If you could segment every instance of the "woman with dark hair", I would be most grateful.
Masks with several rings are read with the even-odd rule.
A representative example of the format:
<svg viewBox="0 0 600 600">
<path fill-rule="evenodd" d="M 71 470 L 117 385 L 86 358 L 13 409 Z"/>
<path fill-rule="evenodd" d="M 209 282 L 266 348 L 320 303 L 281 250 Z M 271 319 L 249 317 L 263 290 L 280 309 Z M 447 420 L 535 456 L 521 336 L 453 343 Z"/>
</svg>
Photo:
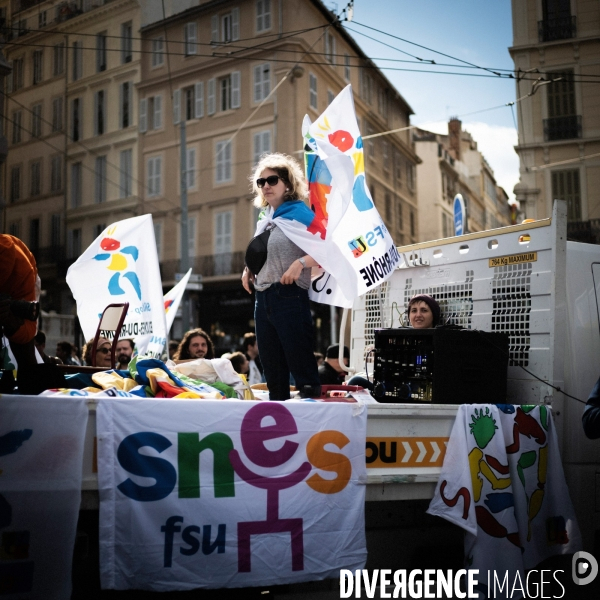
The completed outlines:
<svg viewBox="0 0 600 600">
<path fill-rule="evenodd" d="M 256 290 L 255 316 L 256 332 L 261 360 L 271 400 L 285 400 L 290 398 L 289 376 L 291 372 L 302 397 L 316 397 L 320 395 L 320 383 L 313 351 L 313 325 L 308 296 L 312 267 L 317 266 L 317 262 L 285 236 L 283 230 L 272 221 L 267 246 L 266 260 L 256 273 L 252 273 L 247 265 L 242 276 L 242 284 L 248 293 L 252 293 L 251 284 Z M 267 208 L 267 218 L 276 218 L 283 207 L 290 208 L 291 203 L 297 203 L 298 209 L 311 212 L 304 202 L 308 195 L 308 187 L 301 168 L 293 157 L 278 153 L 264 155 L 257 165 L 252 178 L 253 191 L 256 195 L 254 205 L 260 208 Z M 248 265 L 249 254 L 245 258 Z"/>
<path fill-rule="evenodd" d="M 441 311 L 438 303 L 433 297 L 425 294 L 413 296 L 409 302 L 407 310 L 410 324 L 413 328 L 431 328 L 435 327 L 439 324 Z"/>
</svg>

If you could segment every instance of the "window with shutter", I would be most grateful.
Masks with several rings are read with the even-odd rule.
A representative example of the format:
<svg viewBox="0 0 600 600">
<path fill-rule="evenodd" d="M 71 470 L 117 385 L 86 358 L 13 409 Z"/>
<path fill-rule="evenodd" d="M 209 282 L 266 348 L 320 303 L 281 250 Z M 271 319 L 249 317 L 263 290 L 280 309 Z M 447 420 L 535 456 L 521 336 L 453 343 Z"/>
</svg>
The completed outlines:
<svg viewBox="0 0 600 600">
<path fill-rule="evenodd" d="M 204 115 L 204 82 L 199 82 L 195 84 L 195 101 L 194 114 L 195 118 L 202 118 Z"/>
<path fill-rule="evenodd" d="M 71 165 L 71 208 L 75 208 L 81 206 L 82 202 L 82 162 L 78 162 Z"/>
<path fill-rule="evenodd" d="M 216 183 L 221 183 L 230 182 L 232 179 L 232 163 L 231 142 L 229 141 L 220 141 L 216 143 L 216 158 L 215 162 L 216 166 Z"/>
<path fill-rule="evenodd" d="M 257 164 L 262 154 L 271 152 L 271 133 L 269 129 L 264 131 L 258 132 L 253 135 L 253 164 Z"/>
<path fill-rule="evenodd" d="M 260 65 L 256 65 L 253 70 L 254 80 L 254 102 L 259 103 L 268 97 L 270 92 L 271 82 L 270 63 L 265 63 Z"/>
<path fill-rule="evenodd" d="M 196 148 L 186 148 L 186 183 L 187 189 L 192 189 L 196 187 Z"/>
<path fill-rule="evenodd" d="M 241 105 L 241 92 L 240 88 L 241 78 L 241 73 L 238 71 L 236 71 L 231 74 L 231 108 L 239 108 Z"/>
<path fill-rule="evenodd" d="M 214 240 L 215 268 L 215 275 L 225 275 L 231 273 L 232 245 L 232 210 L 215 213 Z"/>
<path fill-rule="evenodd" d="M 105 202 L 107 198 L 106 193 L 106 156 L 98 156 L 95 160 L 95 203 L 101 203 Z"/>
<path fill-rule="evenodd" d="M 208 81 L 208 114 L 211 115 L 216 112 L 216 80 L 217 79 L 213 78 Z"/>
<path fill-rule="evenodd" d="M 197 54 L 197 24 L 194 22 L 185 24 L 184 30 L 185 42 L 185 54 L 188 56 Z"/>
<path fill-rule="evenodd" d="M 256 5 L 256 30 L 258 33 L 269 30 L 271 27 L 271 5 L 270 0 L 257 0 Z"/>
<path fill-rule="evenodd" d="M 182 90 L 178 89 L 173 91 L 173 120 L 174 124 L 179 124 L 181 120 L 181 91 Z"/>
<path fill-rule="evenodd" d="M 122 199 L 126 198 L 132 195 L 132 169 L 133 165 L 132 156 L 132 149 L 128 149 L 120 152 L 120 192 L 119 197 Z"/>
<path fill-rule="evenodd" d="M 140 99 L 139 114 L 139 131 L 143 133 L 147 131 L 147 107 L 148 101 L 145 97 L 144 99 Z"/>
<path fill-rule="evenodd" d="M 196 257 L 196 217 L 188 217 L 188 257 Z"/>
<path fill-rule="evenodd" d="M 213 15 L 211 18 L 211 43 L 218 43 L 219 41 L 219 19 L 218 15 Z"/>
<path fill-rule="evenodd" d="M 104 90 L 100 90 L 94 94 L 94 135 L 98 136 L 104 134 L 105 130 L 105 94 Z"/>
<path fill-rule="evenodd" d="M 126 63 L 131 62 L 132 58 L 132 22 L 128 22 L 121 25 L 121 62 Z"/>
<path fill-rule="evenodd" d="M 158 67 L 163 65 L 164 61 L 164 39 L 162 36 L 152 39 L 152 67 Z"/>
<path fill-rule="evenodd" d="M 310 73 L 309 76 L 309 103 L 312 108 L 317 109 L 318 105 L 317 98 L 317 78 L 314 74 Z"/>
<path fill-rule="evenodd" d="M 154 230 L 155 242 L 157 253 L 158 260 L 162 260 L 163 236 L 163 223 L 159 222 L 154 222 L 153 224 Z"/>
<path fill-rule="evenodd" d="M 162 106 L 162 95 L 156 95 L 153 99 L 153 129 L 159 129 L 163 127 Z"/>
<path fill-rule="evenodd" d="M 63 99 L 61 95 L 60 97 L 54 98 L 52 102 L 52 132 L 62 131 L 63 127 Z"/>
<path fill-rule="evenodd" d="M 56 192 L 62 190 L 62 159 L 61 155 L 54 155 L 51 160 L 51 179 L 50 186 L 51 192 Z"/>
</svg>

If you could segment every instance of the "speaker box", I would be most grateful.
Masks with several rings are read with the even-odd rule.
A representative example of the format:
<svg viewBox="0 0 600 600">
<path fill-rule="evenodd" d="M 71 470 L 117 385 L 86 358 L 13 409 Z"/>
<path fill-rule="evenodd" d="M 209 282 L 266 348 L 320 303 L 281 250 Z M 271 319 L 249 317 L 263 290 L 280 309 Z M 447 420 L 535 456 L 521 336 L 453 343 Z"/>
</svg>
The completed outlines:
<svg viewBox="0 0 600 600">
<path fill-rule="evenodd" d="M 434 329 L 381 329 L 375 331 L 374 395 L 379 402 L 431 403 L 444 404 L 485 403 L 500 404 L 506 402 L 507 371 L 509 352 L 509 339 L 508 334 L 442 327 Z"/>
</svg>

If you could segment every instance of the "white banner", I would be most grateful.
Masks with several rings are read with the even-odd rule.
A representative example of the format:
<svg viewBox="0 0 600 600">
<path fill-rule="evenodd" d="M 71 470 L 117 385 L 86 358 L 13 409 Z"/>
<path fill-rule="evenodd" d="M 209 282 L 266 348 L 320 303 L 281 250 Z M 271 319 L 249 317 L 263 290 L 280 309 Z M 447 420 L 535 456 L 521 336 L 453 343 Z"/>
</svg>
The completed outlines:
<svg viewBox="0 0 600 600">
<path fill-rule="evenodd" d="M 303 125 L 304 146 L 310 148 L 305 154 L 306 172 L 309 188 L 309 209 L 303 202 L 286 201 L 275 211 L 270 207 L 258 223 L 255 235 L 261 233 L 272 220 L 284 231 L 285 235 L 317 261 L 321 268 L 313 271 L 313 278 L 309 292 L 311 300 L 336 306 L 351 307 L 356 298 L 386 281 L 401 260 L 392 239 L 372 200 L 365 178 L 363 143 L 356 119 L 351 86 L 347 85 L 313 124 L 306 115 Z"/>
<path fill-rule="evenodd" d="M 366 410 L 351 404 L 235 401 L 117 400 L 101 399 L 97 411 L 100 518 L 101 581 L 103 589 L 139 589 L 160 591 L 269 585 L 339 577 L 340 569 L 363 569 L 366 558 L 364 525 Z"/>
<path fill-rule="evenodd" d="M 138 354 L 160 358 L 166 341 L 166 323 L 161 279 L 151 215 L 143 215 L 114 223 L 106 228 L 68 270 L 67 282 L 77 303 L 77 312 L 86 340 L 94 337 L 103 310 L 111 303 L 129 302 L 129 309 L 120 337 L 133 339 L 137 346 Z M 104 335 L 112 340 L 112 333 Z"/>
<path fill-rule="evenodd" d="M 68 600 L 71 596 L 71 568 L 81 494 L 84 439 L 88 416 L 88 409 L 84 398 L 14 397 L 3 396 L 0 402 L 0 596 L 7 599 L 32 600 Z"/>
<path fill-rule="evenodd" d="M 173 287 L 168 293 L 164 295 L 164 306 L 166 317 L 166 331 L 169 332 L 172 326 L 183 296 L 192 271 L 191 267 L 183 277 L 182 280 Z"/>
</svg>

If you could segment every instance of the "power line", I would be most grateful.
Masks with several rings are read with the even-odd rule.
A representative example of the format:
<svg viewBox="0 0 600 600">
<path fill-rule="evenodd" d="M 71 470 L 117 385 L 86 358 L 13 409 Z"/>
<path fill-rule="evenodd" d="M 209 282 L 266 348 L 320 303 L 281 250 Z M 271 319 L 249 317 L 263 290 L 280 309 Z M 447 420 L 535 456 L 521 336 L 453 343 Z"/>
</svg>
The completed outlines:
<svg viewBox="0 0 600 600">
<path fill-rule="evenodd" d="M 467 77 L 490 78 L 498 79 L 498 76 L 494 74 L 472 73 L 445 71 L 440 71 L 428 69 L 412 69 L 395 67 L 371 65 L 347 65 L 343 63 L 324 61 L 307 61 L 301 60 L 293 61 L 289 59 L 279 59 L 268 57 L 269 62 L 299 65 L 336 67 L 344 67 L 348 66 L 352 69 L 363 69 L 398 72 L 408 72 L 460 76 Z M 192 56 L 203 58 L 220 58 L 226 60 L 235 60 L 256 61 L 256 56 L 244 56 L 214 53 L 208 54 L 196 54 Z M 574 75 L 573 81 L 577 83 L 600 83 L 600 77 L 596 80 L 591 80 L 583 79 L 589 75 Z M 25 46 L 49 48 L 55 46 L 46 44 L 22 44 Z M 169 56 L 190 56 L 182 52 L 168 52 Z M 506 80 L 510 79 L 515 81 L 516 77 L 511 74 L 500 78 Z M 151 50 L 139 50 L 138 53 L 156 54 Z M 523 77 L 522 80 L 531 81 L 535 81 L 540 78 L 534 79 L 531 77 Z M 96 48 L 86 47 L 81 47 L 81 50 L 91 50 L 96 51 Z M 264 49 L 265 52 L 278 52 L 281 50 L 271 49 Z M 120 52 L 120 49 L 109 50 L 111 51 Z M 477 68 L 488 71 L 490 70 L 480 67 Z M 162 52 L 163 55 L 167 55 L 167 52 Z M 588 77 L 595 77 L 593 74 Z M 548 73 L 551 75 L 557 73 Z"/>
<path fill-rule="evenodd" d="M 500 74 L 488 68 L 479 66 L 462 59 L 457 58 L 445 53 L 429 48 L 425 46 L 380 30 L 358 22 L 352 21 L 357 25 L 384 35 L 415 46 L 440 55 L 455 61 L 471 66 L 471 67 L 488 71 L 498 76 L 502 76 Z"/>
</svg>

